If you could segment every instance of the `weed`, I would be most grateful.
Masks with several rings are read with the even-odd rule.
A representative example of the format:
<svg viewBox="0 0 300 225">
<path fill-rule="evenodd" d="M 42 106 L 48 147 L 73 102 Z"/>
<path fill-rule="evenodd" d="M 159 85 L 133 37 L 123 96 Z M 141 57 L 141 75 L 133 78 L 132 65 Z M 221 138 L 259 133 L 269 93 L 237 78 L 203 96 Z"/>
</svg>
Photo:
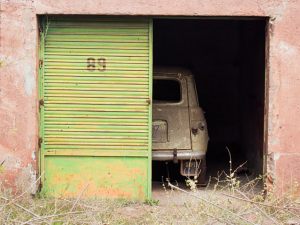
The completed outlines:
<svg viewBox="0 0 300 225">
<path fill-rule="evenodd" d="M 151 199 L 147 199 L 145 200 L 145 204 L 146 204 L 150 206 L 158 206 L 159 202 L 159 200 Z"/>
<path fill-rule="evenodd" d="M 197 180 L 190 179 L 186 179 L 185 182 L 186 182 L 186 186 L 190 188 L 191 191 L 195 192 L 197 189 Z"/>
<path fill-rule="evenodd" d="M 206 189 L 199 189 L 193 179 L 187 179 L 186 183 L 188 189 L 179 188 L 178 184 L 172 184 L 169 179 L 163 182 L 163 187 L 162 198 L 146 200 L 144 203 L 125 200 L 111 199 L 83 199 L 79 197 L 75 199 L 57 198 L 52 198 L 41 195 L 37 197 L 30 197 L 29 193 L 24 192 L 17 196 L 13 194 L 4 188 L 0 188 L 0 224 L 55 224 L 59 225 L 66 224 L 234 224 L 238 225 L 242 224 L 300 224 L 300 200 L 296 193 L 298 186 L 294 186 L 283 195 L 279 196 L 271 192 L 265 192 L 265 190 L 258 189 L 257 186 L 262 180 L 263 176 L 243 181 L 237 176 L 236 169 L 232 168 L 231 159 L 229 172 L 220 172 L 217 177 L 211 178 Z M 163 199 L 167 197 L 167 201 Z"/>
</svg>

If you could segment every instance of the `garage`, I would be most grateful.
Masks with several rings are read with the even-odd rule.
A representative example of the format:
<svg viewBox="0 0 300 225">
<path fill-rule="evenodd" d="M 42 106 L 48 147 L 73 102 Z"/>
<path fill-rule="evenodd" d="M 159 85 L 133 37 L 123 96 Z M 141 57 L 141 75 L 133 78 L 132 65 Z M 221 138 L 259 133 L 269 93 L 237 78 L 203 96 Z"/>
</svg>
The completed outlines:
<svg viewBox="0 0 300 225">
<path fill-rule="evenodd" d="M 237 171 L 239 176 L 246 177 L 256 177 L 265 173 L 265 146 L 264 121 L 265 103 L 265 86 L 266 82 L 265 61 L 266 38 L 265 34 L 266 24 L 266 18 L 235 17 L 165 18 L 161 17 L 153 20 L 153 52 L 154 68 L 162 66 L 172 68 L 176 67 L 188 69 L 194 76 L 197 88 L 199 104 L 205 112 L 209 136 L 209 141 L 207 151 L 207 178 L 218 176 L 222 171 L 229 172 L 229 150 L 231 154 L 233 168 L 241 167 Z M 168 177 L 173 181 L 182 181 L 186 178 L 179 176 L 180 164 L 170 162 L 166 164 L 162 162 L 153 162 L 153 181 L 160 181 Z"/>
<path fill-rule="evenodd" d="M 89 18 L 89 22 L 98 21 L 105 18 L 138 20 L 142 17 L 153 20 L 154 41 L 151 48 L 155 67 L 159 66 L 172 67 L 176 66 L 189 69 L 197 81 L 199 103 L 205 113 L 209 137 L 207 156 L 207 176 L 214 176 L 220 171 L 228 169 L 228 148 L 232 154 L 234 167 L 248 161 L 243 170 L 246 175 L 263 173 L 267 190 L 283 195 L 293 189 L 300 180 L 299 165 L 300 159 L 299 148 L 300 136 L 299 116 L 300 112 L 299 95 L 300 90 L 299 65 L 300 53 L 299 49 L 300 23 L 299 16 L 300 4 L 296 1 L 186 1 L 122 1 L 118 0 L 84 1 L 80 0 L 68 1 L 38 0 L 24 1 L 1 1 L 0 38 L 0 163 L 1 170 L 0 179 L 2 187 L 21 193 L 38 194 L 41 187 L 47 191 L 47 182 L 50 178 L 44 163 L 55 160 L 59 156 L 50 156 L 50 152 L 43 152 L 48 145 L 43 128 L 43 110 L 47 108 L 48 100 L 43 98 L 43 85 L 44 71 L 48 65 L 44 45 L 51 36 L 51 20 L 73 18 L 68 22 L 74 22 Z M 102 57 L 91 57 L 88 76 L 92 78 L 105 63 Z M 163 171 L 164 179 L 168 173 L 164 162 L 161 170 L 153 171 L 153 180 L 161 181 L 161 176 L 158 172 Z M 76 62 L 84 65 L 82 71 L 87 71 L 87 57 L 81 58 L 79 54 Z M 64 149 L 65 158 L 72 156 Z M 179 168 L 168 171 L 178 174 Z M 90 183 L 83 193 L 89 192 Z M 73 35 L 74 40 L 81 35 Z M 63 61 L 59 59 L 63 63 L 69 63 L 67 59 Z M 111 66 L 106 60 L 106 67 Z M 60 182 L 56 178 L 55 185 Z M 90 33 L 84 36 L 88 39 Z M 110 44 L 113 39 L 110 34 Z M 73 157 L 78 157 L 78 152 Z M 84 46 L 81 42 L 78 46 Z M 93 175 L 97 177 L 98 172 Z"/>
<path fill-rule="evenodd" d="M 177 84 L 153 81 L 153 68 L 173 68 L 176 74 L 176 67 L 190 71 L 195 81 L 197 99 L 206 119 L 209 138 L 206 156 L 207 176 L 217 176 L 219 172 L 229 170 L 229 150 L 231 155 L 233 168 L 243 165 L 240 170 L 241 174 L 254 177 L 264 173 L 265 130 L 264 132 L 265 92 L 266 77 L 265 72 L 265 35 L 266 19 L 259 18 L 163 18 L 72 16 L 56 17 L 42 17 L 40 23 L 39 96 L 40 126 L 39 130 L 41 189 L 47 195 L 76 197 L 81 191 L 85 196 L 103 196 L 139 199 L 151 198 L 151 182 L 169 177 L 173 180 L 184 180 L 179 174 L 182 169 L 176 157 L 181 154 L 180 150 L 187 150 L 191 148 L 193 130 L 190 126 L 189 112 L 179 120 L 174 116 L 177 127 L 173 125 L 172 118 L 152 122 L 152 87 L 155 98 L 163 96 L 170 101 L 178 101 L 182 98 L 178 94 L 182 90 Z M 152 165 L 152 143 L 152 138 L 158 138 L 172 149 L 175 159 L 154 160 Z M 169 131 L 158 137 L 152 137 L 151 127 L 158 124 L 162 127 L 172 127 Z M 185 131 L 180 135 L 171 137 L 173 130 Z M 191 103 L 187 96 L 185 100 L 187 108 Z M 180 144 L 171 145 L 175 140 L 182 140 Z M 165 108 L 165 114 L 171 113 Z"/>
</svg>

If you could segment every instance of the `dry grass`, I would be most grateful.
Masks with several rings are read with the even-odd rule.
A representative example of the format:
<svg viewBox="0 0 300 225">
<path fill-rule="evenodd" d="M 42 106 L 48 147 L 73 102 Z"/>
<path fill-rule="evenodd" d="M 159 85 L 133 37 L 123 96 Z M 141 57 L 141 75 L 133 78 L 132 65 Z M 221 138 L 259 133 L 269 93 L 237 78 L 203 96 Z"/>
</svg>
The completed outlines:
<svg viewBox="0 0 300 225">
<path fill-rule="evenodd" d="M 228 175 L 223 181 L 218 178 L 215 178 L 215 182 L 211 187 L 204 190 L 199 195 L 199 190 L 184 190 L 171 184 L 167 185 L 178 192 L 182 192 L 191 197 L 199 201 L 185 204 L 185 208 L 179 209 L 183 212 L 187 214 L 186 220 L 190 217 L 197 221 L 193 224 L 277 224 L 300 224 L 300 199 L 296 197 L 294 190 L 289 191 L 283 196 L 277 196 L 271 193 L 265 194 L 264 190 L 259 192 L 260 188 L 256 187 L 260 183 L 261 177 L 250 181 L 240 181 L 237 177 Z"/>
<path fill-rule="evenodd" d="M 263 224 L 268 225 L 279 224 L 300 225 L 300 199 L 295 193 L 299 188 L 294 185 L 282 196 L 275 195 L 270 190 L 267 194 L 265 188 L 261 188 L 262 181 L 262 177 L 251 179 L 247 176 L 240 179 L 237 174 L 237 171 L 241 166 L 235 169 L 232 168 L 231 155 L 229 149 L 227 149 L 230 157 L 229 165 L 229 172 L 222 172 L 216 177 L 210 179 L 206 188 L 198 188 L 196 181 L 190 178 L 186 177 L 186 184 L 188 188 L 183 188 L 175 184 L 170 183 L 168 179 L 162 183 L 161 190 L 162 203 L 157 200 L 149 200 L 143 203 L 117 199 L 82 199 L 81 196 L 85 190 L 81 191 L 76 199 L 50 198 L 45 198 L 41 196 L 30 197 L 26 191 L 18 195 L 13 195 L 1 187 L 0 196 L 0 224 L 106 224 L 209 224 Z"/>
<path fill-rule="evenodd" d="M 146 203 L 141 203 L 122 200 L 93 199 L 95 200 L 49 198 L 37 197 L 28 197 L 28 194 L 23 193 L 18 196 L 12 195 L 2 190 L 0 200 L 0 224 L 296 224 L 300 224 L 300 201 L 295 196 L 292 190 L 284 196 L 278 197 L 270 193 L 266 195 L 262 192 L 258 192 L 256 187 L 259 182 L 260 178 L 241 183 L 234 174 L 226 174 L 224 179 L 214 178 L 215 181 L 208 185 L 207 190 L 196 190 L 182 189 L 177 186 L 167 182 L 164 185 L 164 193 L 169 201 L 165 204 L 161 204 L 153 200 Z M 185 200 L 180 204 L 176 203 L 176 199 L 178 195 L 185 196 Z"/>
</svg>

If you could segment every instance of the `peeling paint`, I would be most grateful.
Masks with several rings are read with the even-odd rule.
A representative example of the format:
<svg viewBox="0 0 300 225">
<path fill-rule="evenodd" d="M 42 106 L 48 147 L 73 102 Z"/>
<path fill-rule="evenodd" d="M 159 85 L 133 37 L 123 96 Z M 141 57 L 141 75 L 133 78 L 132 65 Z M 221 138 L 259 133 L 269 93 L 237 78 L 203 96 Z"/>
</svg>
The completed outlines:
<svg viewBox="0 0 300 225">
<path fill-rule="evenodd" d="M 272 16 L 273 20 L 275 20 L 275 19 L 279 21 L 283 18 L 285 13 L 287 9 L 289 4 L 289 0 L 282 0 L 278 1 L 264 1 L 260 2 L 260 8 L 263 8 L 266 13 Z"/>
<path fill-rule="evenodd" d="M 276 167 L 274 157 L 274 153 L 271 153 L 267 155 L 267 183 L 271 185 L 273 185 L 275 182 L 275 177 L 276 179 L 275 173 L 275 169 Z"/>
<path fill-rule="evenodd" d="M 26 168 L 21 169 L 21 172 L 19 176 L 17 177 L 16 184 L 21 191 L 28 191 L 28 193 L 33 194 L 35 194 L 37 191 L 38 183 L 37 185 L 36 178 L 36 172 L 33 167 L 32 164 L 28 164 Z"/>
<path fill-rule="evenodd" d="M 33 74 L 34 74 L 34 72 L 31 66 L 29 65 L 23 65 L 24 71 L 24 87 L 26 94 L 30 96 L 31 94 L 32 96 L 33 91 L 35 88 L 35 78 Z"/>
<path fill-rule="evenodd" d="M 34 151 L 33 150 L 31 156 L 32 160 L 34 160 L 35 162 L 36 158 L 36 152 Z"/>
<path fill-rule="evenodd" d="M 297 54 L 297 47 L 295 47 L 286 42 L 282 41 L 280 41 L 278 45 L 279 50 L 288 57 L 291 57 Z"/>
<path fill-rule="evenodd" d="M 273 155 L 273 159 L 276 161 L 279 160 L 281 154 L 279 153 L 273 153 L 274 157 Z"/>
<path fill-rule="evenodd" d="M 4 157 L 1 157 L 0 162 L 2 163 L 3 161 L 3 165 L 2 165 L 5 170 L 11 170 L 16 171 L 21 168 L 22 168 L 22 164 L 21 159 L 15 157 L 14 155 L 10 154 L 5 154 L 4 152 Z M 0 152 L 2 152 L 1 150 Z"/>
</svg>

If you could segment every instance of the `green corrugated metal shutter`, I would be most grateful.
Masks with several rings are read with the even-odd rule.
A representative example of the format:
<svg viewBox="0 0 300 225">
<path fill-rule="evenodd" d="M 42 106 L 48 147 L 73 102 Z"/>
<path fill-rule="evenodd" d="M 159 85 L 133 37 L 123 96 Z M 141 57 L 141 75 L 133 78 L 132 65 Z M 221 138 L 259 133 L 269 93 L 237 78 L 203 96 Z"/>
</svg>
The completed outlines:
<svg viewBox="0 0 300 225">
<path fill-rule="evenodd" d="M 42 105 L 40 111 L 40 135 L 42 139 L 40 169 L 42 176 L 42 191 L 49 195 L 60 195 L 73 197 L 82 192 L 84 196 L 103 196 L 142 199 L 149 198 L 151 193 L 151 104 L 150 106 L 152 79 L 152 25 L 150 19 L 136 18 L 78 17 L 69 17 L 57 18 L 53 17 L 44 19 L 41 35 L 40 66 L 40 97 Z"/>
</svg>

